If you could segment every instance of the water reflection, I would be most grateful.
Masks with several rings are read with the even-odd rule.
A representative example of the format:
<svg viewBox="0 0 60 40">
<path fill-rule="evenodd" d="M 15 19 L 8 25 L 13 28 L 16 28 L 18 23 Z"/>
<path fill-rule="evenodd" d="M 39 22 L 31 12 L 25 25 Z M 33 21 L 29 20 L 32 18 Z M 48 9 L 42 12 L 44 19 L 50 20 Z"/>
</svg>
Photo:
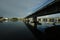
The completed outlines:
<svg viewBox="0 0 60 40">
<path fill-rule="evenodd" d="M 0 21 L 0 23 L 9 22 L 18 22 L 20 20 L 4 20 Z"/>
<path fill-rule="evenodd" d="M 60 23 L 48 23 L 44 22 L 40 23 L 37 21 L 38 22 L 31 21 L 27 20 L 29 21 L 23 22 L 28 25 L 28 24 L 32 26 L 32 28 L 36 29 L 42 32 L 45 32 L 45 29 L 53 26 L 60 25 Z M 15 19 L 14 18 L 10 20 L 5 19 L 2 21 L 0 21 L 0 23 L 9 22 L 19 22 L 21 20 Z"/>
<path fill-rule="evenodd" d="M 54 26 L 60 25 L 60 22 L 41 22 L 37 21 L 37 22 L 26 20 L 26 22 L 24 23 L 31 25 L 32 27 L 37 29 L 41 31 L 42 32 L 44 32 L 46 28 L 48 28 Z"/>
<path fill-rule="evenodd" d="M 33 34 L 31 32 L 22 21 L 13 21 L 15 22 L 8 20 L 10 21 L 7 20 L 5 21 L 0 21 L 3 23 L 0 23 L 0 40 L 29 40 L 29 39 L 33 40 L 31 39 L 35 40 L 37 38 L 34 38 Z M 7 21 L 7 22 L 6 23 L 6 21 Z"/>
<path fill-rule="evenodd" d="M 33 26 L 29 23 L 24 22 L 25 24 L 28 28 L 29 30 L 30 28 L 30 30 L 33 34 L 38 40 L 41 40 L 43 35 L 42 36 L 42 32 L 34 28 L 35 25 Z"/>
<path fill-rule="evenodd" d="M 27 24 L 25 21 L 26 26 L 30 29 L 35 37 L 40 40 L 43 39 L 41 40 L 45 40 L 49 38 L 51 39 L 55 39 L 56 38 L 56 34 L 57 34 L 60 35 L 59 33 L 60 31 L 59 32 L 60 27 L 60 23 L 58 26 L 56 22 L 56 25 L 54 25 L 50 23 L 38 23 L 37 21 L 37 25 L 32 26 L 33 24 L 33 23 L 36 24 L 33 22 L 29 23 L 31 22 L 27 22 Z M 33 27 L 38 27 L 36 29 Z M 56 33 L 56 32 L 57 32 L 58 33 Z"/>
<path fill-rule="evenodd" d="M 60 27 L 56 25 L 55 26 L 51 24 L 48 24 L 48 23 L 38 23 L 38 22 L 35 22 L 35 23 L 32 21 L 32 22 L 27 21 L 27 22 L 24 22 L 25 23 L 25 25 L 21 24 L 21 22 L 19 22 L 19 20 L 14 20 L 12 21 L 12 20 L 5 20 L 5 21 L 1 21 L 1 23 L 4 23 L 1 25 L 0 26 L 6 26 L 7 30 L 9 30 L 12 31 L 13 30 L 19 33 L 21 33 L 20 30 L 23 30 L 27 26 L 29 30 L 30 29 L 34 36 L 38 39 L 41 40 L 41 39 L 43 40 L 47 38 L 50 37 L 50 38 L 53 38 L 57 36 L 55 35 L 56 31 L 59 31 Z M 8 27 L 8 25 L 11 27 Z M 7 24 L 5 22 L 7 22 Z M 36 29 L 35 27 L 37 27 Z M 57 27 L 59 27 L 58 29 Z M 12 29 L 10 30 L 10 28 Z M 6 30 L 6 29 L 3 29 Z M 27 32 L 28 33 L 29 31 Z M 8 22 L 10 22 L 8 23 Z M 7 25 L 7 24 L 9 24 Z M 27 25 L 25 26 L 25 25 Z M 20 26 L 22 26 L 20 27 Z M 23 27 L 25 27 L 23 28 Z M 13 29 L 13 28 L 15 28 Z M 19 29 L 17 30 L 17 29 Z M 50 33 L 52 33 L 50 34 Z M 6 24 L 6 25 L 5 24 Z M 2 28 L 3 28 L 3 27 Z M 5 28 L 5 27 L 4 27 Z M 7 27 L 8 27 L 8 28 Z M 17 28 L 17 29 L 16 29 Z M 23 32 L 24 33 L 24 32 Z M 59 34 L 59 33 L 58 34 Z"/>
<path fill-rule="evenodd" d="M 0 23 L 3 23 L 3 21 L 0 21 Z"/>
</svg>

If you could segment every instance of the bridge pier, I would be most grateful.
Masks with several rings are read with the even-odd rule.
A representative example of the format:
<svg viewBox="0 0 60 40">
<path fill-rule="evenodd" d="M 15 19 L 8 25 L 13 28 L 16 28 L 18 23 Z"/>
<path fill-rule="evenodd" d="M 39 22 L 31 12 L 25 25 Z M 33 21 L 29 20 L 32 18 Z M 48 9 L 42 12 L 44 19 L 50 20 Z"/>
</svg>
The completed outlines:
<svg viewBox="0 0 60 40">
<path fill-rule="evenodd" d="M 34 28 L 35 29 L 37 29 L 37 17 L 35 16 L 33 16 Z"/>
</svg>

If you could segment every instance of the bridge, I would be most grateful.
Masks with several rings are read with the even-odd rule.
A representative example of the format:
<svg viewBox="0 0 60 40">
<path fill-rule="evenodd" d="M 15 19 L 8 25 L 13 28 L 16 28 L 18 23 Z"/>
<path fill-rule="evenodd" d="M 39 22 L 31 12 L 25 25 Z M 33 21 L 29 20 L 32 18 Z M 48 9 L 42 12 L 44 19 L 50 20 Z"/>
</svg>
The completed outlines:
<svg viewBox="0 0 60 40">
<path fill-rule="evenodd" d="M 32 20 L 29 18 L 32 18 L 34 23 L 34 28 L 37 28 L 37 17 L 48 15 L 60 13 L 60 4 L 59 6 L 60 2 L 59 0 L 55 0 L 52 2 L 40 9 L 27 16 L 25 17 L 25 21 L 29 23 L 29 20 Z"/>
<path fill-rule="evenodd" d="M 41 23 L 38 23 L 37 19 L 38 19 L 38 17 L 41 17 L 41 16 L 46 16 L 46 15 L 53 15 L 53 14 L 57 14 L 60 13 L 60 5 L 59 4 L 60 4 L 60 0 L 55 0 L 42 8 L 43 8 L 39 9 L 38 10 L 27 16 L 24 18 L 24 22 L 27 26 L 35 34 L 35 36 L 37 36 L 38 38 L 42 38 L 42 37 L 46 38 L 46 36 L 47 36 L 47 38 L 51 38 L 52 39 L 52 38 L 55 39 L 55 37 L 54 37 L 56 35 L 56 32 L 55 31 L 58 31 L 57 33 L 59 34 L 59 31 L 58 30 L 60 29 L 59 27 L 59 25 L 55 25 L 55 22 L 53 23 L 54 26 L 51 27 L 49 27 L 45 30 L 48 33 L 48 35 L 45 35 L 43 34 L 43 36 L 40 35 L 41 34 L 39 30 L 41 30 L 41 27 L 43 28 L 42 26 L 41 27 L 39 26 L 39 27 L 37 27 L 38 24 L 41 25 Z M 60 20 L 60 17 L 59 17 L 59 20 Z M 31 22 L 31 20 L 33 21 Z M 50 33 L 52 34 L 50 35 Z M 45 27 L 45 25 L 44 26 Z M 39 27 L 40 27 L 40 28 Z M 44 30 L 43 30 L 44 31 Z M 54 31 L 53 30 L 54 30 Z M 52 36 L 53 35 L 53 36 Z"/>
<path fill-rule="evenodd" d="M 56 1 L 56 0 L 52 2 L 45 6 L 41 9 L 38 10 L 30 15 L 26 16 L 25 18 L 33 17 L 36 16 L 36 17 L 41 16 L 52 14 L 59 13 L 60 11 L 60 4 L 59 6 L 60 1 Z"/>
</svg>

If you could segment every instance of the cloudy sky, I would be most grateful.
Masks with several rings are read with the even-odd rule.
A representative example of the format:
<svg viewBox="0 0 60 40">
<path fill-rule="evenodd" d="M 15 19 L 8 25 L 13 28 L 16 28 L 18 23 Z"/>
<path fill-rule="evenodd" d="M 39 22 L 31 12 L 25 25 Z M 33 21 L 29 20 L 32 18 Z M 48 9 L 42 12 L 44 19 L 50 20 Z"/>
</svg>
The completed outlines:
<svg viewBox="0 0 60 40">
<path fill-rule="evenodd" d="M 42 5 L 51 1 L 52 0 L 0 0 L 0 18 L 1 16 L 6 17 L 24 17 L 30 14 L 32 13 L 30 12 L 35 12 L 32 10 L 36 9 Z"/>
</svg>

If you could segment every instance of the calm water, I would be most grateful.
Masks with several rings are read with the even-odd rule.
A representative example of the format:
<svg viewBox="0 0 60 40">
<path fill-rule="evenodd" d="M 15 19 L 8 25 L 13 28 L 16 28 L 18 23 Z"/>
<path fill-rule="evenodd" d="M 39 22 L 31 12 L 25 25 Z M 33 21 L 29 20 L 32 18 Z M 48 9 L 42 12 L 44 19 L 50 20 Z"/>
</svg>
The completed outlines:
<svg viewBox="0 0 60 40">
<path fill-rule="evenodd" d="M 20 22 L 4 22 L 2 23 L 1 21 L 0 26 L 0 40 L 36 40 L 36 39 L 32 33 L 26 26 L 23 22 L 19 21 Z"/>
<path fill-rule="evenodd" d="M 9 22 L 5 21 L 6 22 L 0 22 L 0 40 L 37 40 L 36 36 L 30 31 L 30 28 L 29 30 L 26 24 L 25 26 L 25 23 L 21 21 L 14 22 L 10 21 Z M 54 25 L 50 24 L 49 25 L 45 23 L 41 24 L 43 25 L 37 25 L 37 29 L 42 32 L 44 32 L 46 28 L 51 27 Z M 38 35 L 39 35 L 39 34 L 38 33 Z"/>
<path fill-rule="evenodd" d="M 46 28 L 54 26 L 52 23 L 42 23 L 42 25 L 37 25 L 37 29 L 41 31 L 41 32 L 45 32 L 45 30 Z M 55 23 L 55 25 L 60 25 L 60 23 Z"/>
</svg>

